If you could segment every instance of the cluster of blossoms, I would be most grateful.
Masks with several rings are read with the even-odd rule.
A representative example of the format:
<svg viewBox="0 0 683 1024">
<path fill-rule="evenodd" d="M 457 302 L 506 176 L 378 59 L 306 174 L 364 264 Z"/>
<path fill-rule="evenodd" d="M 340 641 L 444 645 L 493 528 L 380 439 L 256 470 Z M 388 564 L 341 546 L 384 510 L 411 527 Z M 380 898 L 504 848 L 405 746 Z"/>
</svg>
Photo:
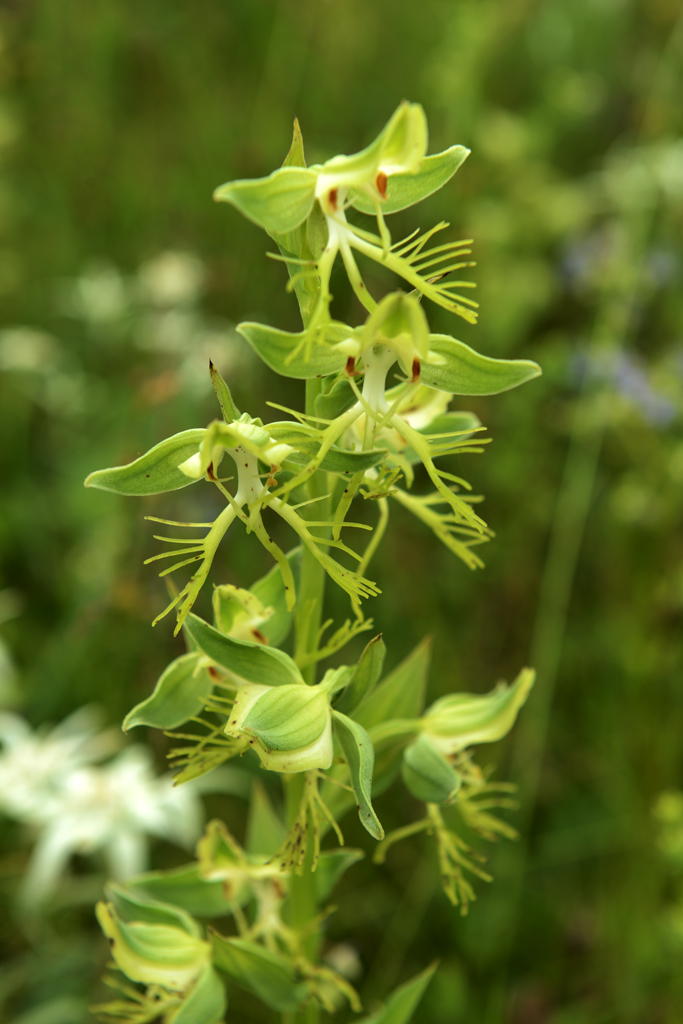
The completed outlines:
<svg viewBox="0 0 683 1024">
<path fill-rule="evenodd" d="M 289 605 L 295 602 L 295 590 L 284 553 L 272 539 L 262 519 L 267 508 L 284 520 L 335 582 L 348 592 L 355 607 L 380 589 L 360 572 L 343 567 L 327 550 L 336 547 L 366 568 L 369 557 L 361 557 L 341 539 L 341 528 L 363 526 L 345 519 L 353 497 L 359 492 L 382 502 L 392 496 L 426 523 L 446 545 L 472 569 L 482 563 L 472 549 L 489 538 L 490 530 L 473 508 L 467 481 L 435 465 L 436 458 L 482 450 L 471 439 L 481 426 L 474 414 L 445 411 L 454 395 L 490 395 L 513 388 L 538 375 L 538 365 L 526 360 L 499 360 L 483 356 L 451 336 L 430 333 L 420 300 L 424 296 L 472 322 L 476 303 L 455 296 L 454 290 L 473 283 L 448 280 L 453 272 L 472 263 L 453 262 L 464 242 L 424 248 L 434 232 L 393 245 L 384 218 L 429 196 L 449 180 L 470 152 L 460 145 L 428 158 L 426 120 L 419 104 L 402 104 L 372 146 L 352 157 L 337 157 L 320 166 L 305 168 L 299 129 L 285 165 L 265 179 L 233 182 L 216 190 L 215 198 L 230 202 L 276 239 L 287 266 L 302 265 L 291 278 L 306 326 L 298 335 L 248 321 L 237 328 L 262 359 L 281 375 L 321 383 L 315 411 L 267 424 L 238 410 L 226 385 L 213 365 L 210 372 L 223 413 L 223 422 L 173 435 L 128 466 L 94 472 L 85 484 L 118 493 L 143 495 L 178 489 L 193 481 L 207 480 L 219 488 L 228 504 L 214 523 L 168 524 L 209 530 L 203 538 L 158 537 L 173 547 L 152 558 L 173 560 L 162 576 L 197 561 L 201 564 L 161 616 L 178 606 L 178 632 L 205 582 L 220 542 L 236 518 L 271 552 L 287 579 Z M 332 522 L 306 520 L 297 509 L 307 502 L 302 490 L 317 470 L 349 480 Z M 331 270 L 339 253 L 356 292 L 370 315 L 358 329 L 329 318 Z M 353 256 L 353 248 L 382 263 L 414 287 L 413 293 L 395 292 L 376 302 L 362 280 Z M 377 215 L 379 235 L 373 236 L 346 221 L 346 208 Z M 410 493 L 415 463 L 422 463 L 435 491 L 419 496 Z M 238 485 L 230 491 L 219 473 L 224 453 L 234 461 Z M 389 387 L 387 376 L 396 365 L 405 376 Z M 332 538 L 322 538 L 310 528 L 332 527 Z"/>
<path fill-rule="evenodd" d="M 264 179 L 232 182 L 217 189 L 214 198 L 230 203 L 274 238 L 300 307 L 304 330 L 294 333 L 250 321 L 237 329 L 267 365 L 283 376 L 306 381 L 306 411 L 277 408 L 289 418 L 265 422 L 240 411 L 214 363 L 209 370 L 223 418 L 169 437 L 128 465 L 93 472 L 85 485 L 126 495 L 149 496 L 205 482 L 218 494 L 222 509 L 212 523 L 156 522 L 204 534 L 156 537 L 167 548 L 149 562 L 170 560 L 162 577 L 192 565 L 192 575 L 155 622 L 174 609 L 188 649 L 163 672 L 152 695 L 129 712 L 124 728 L 146 725 L 172 732 L 186 744 L 171 750 L 180 783 L 197 778 L 236 755 L 283 778 L 287 812 L 265 800 L 256 786 L 245 851 L 220 822 L 211 824 L 197 849 L 197 861 L 173 872 L 141 877 L 124 889 L 113 887 L 97 912 L 118 969 L 142 988 L 135 997 L 152 1018 L 175 1024 L 219 1024 L 226 1006 L 220 974 L 286 1015 L 313 1001 L 332 1011 L 344 997 L 357 1010 L 357 993 L 337 973 L 310 958 L 310 931 L 317 923 L 280 912 L 299 887 L 294 876 L 305 875 L 318 903 L 356 857 L 321 845 L 331 829 L 344 844 L 337 819 L 353 808 L 383 857 L 396 839 L 424 830 L 435 836 L 446 895 L 465 909 L 474 894 L 463 872 L 485 876 L 443 812 L 452 807 L 475 833 L 490 838 L 513 833 L 490 809 L 511 806 L 506 787 L 491 783 L 472 759 L 472 746 L 499 740 L 509 731 L 534 682 L 530 669 L 485 695 L 450 694 L 424 710 L 429 646 L 421 645 L 393 671 L 383 675 L 385 648 L 380 634 L 369 641 L 356 663 L 326 670 L 316 682 L 316 664 L 335 654 L 356 635 L 372 628 L 362 603 L 381 591 L 366 575 L 395 501 L 413 514 L 471 569 L 482 564 L 475 549 L 491 536 L 465 480 L 453 473 L 447 457 L 482 451 L 479 420 L 471 411 L 448 409 L 454 396 L 490 396 L 517 386 L 541 373 L 532 361 L 487 358 L 451 336 L 431 333 L 422 300 L 429 300 L 473 323 L 477 304 L 462 294 L 473 285 L 452 276 L 471 266 L 469 241 L 432 243 L 445 224 L 393 243 L 385 218 L 424 199 L 447 183 L 469 154 L 461 145 L 427 157 L 427 122 L 419 104 L 402 103 L 375 141 L 362 152 L 307 168 L 298 124 L 284 165 Z M 247 590 L 227 583 L 213 590 L 213 623 L 193 611 L 227 531 L 237 521 L 271 553 L 276 565 Z M 425 817 L 386 837 L 372 799 L 399 778 L 426 810 Z M 331 317 L 331 275 L 338 256 L 365 314 L 356 328 Z M 358 253 L 392 271 L 408 288 L 375 299 L 363 279 L 355 257 Z M 350 595 L 351 617 L 330 636 L 322 615 L 325 576 Z M 398 1016 L 372 1016 L 365 1024 L 407 1019 L 428 978 L 426 973 L 395 994 Z M 237 936 L 225 937 L 194 919 L 232 914 Z M 376 527 L 348 518 L 355 497 L 377 509 Z M 268 525 L 277 519 L 292 530 L 295 547 L 283 551 Z M 346 539 L 349 530 L 369 531 L 371 536 L 360 554 Z M 376 234 L 347 219 L 355 212 L 376 217 Z M 281 649 L 294 625 L 293 652 Z"/>
</svg>

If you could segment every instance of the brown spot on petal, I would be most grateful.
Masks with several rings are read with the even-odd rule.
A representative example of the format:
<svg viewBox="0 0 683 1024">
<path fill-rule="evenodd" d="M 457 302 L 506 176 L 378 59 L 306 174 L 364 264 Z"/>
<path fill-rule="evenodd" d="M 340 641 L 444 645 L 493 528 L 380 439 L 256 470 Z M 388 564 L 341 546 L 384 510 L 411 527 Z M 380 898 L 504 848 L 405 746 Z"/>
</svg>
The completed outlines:
<svg viewBox="0 0 683 1024">
<path fill-rule="evenodd" d="M 346 363 L 345 370 L 346 374 L 350 376 L 355 376 L 355 357 L 349 356 Z"/>
<path fill-rule="evenodd" d="M 412 368 L 412 383 L 418 382 L 420 378 L 420 374 L 421 366 L 419 358 L 415 357 L 413 361 Z"/>
<path fill-rule="evenodd" d="M 376 185 L 379 192 L 383 199 L 386 199 L 387 181 L 387 175 L 383 172 L 379 172 L 376 179 Z"/>
<path fill-rule="evenodd" d="M 337 199 L 338 191 L 336 188 L 329 191 L 328 198 L 331 207 L 335 212 L 337 209 Z"/>
</svg>

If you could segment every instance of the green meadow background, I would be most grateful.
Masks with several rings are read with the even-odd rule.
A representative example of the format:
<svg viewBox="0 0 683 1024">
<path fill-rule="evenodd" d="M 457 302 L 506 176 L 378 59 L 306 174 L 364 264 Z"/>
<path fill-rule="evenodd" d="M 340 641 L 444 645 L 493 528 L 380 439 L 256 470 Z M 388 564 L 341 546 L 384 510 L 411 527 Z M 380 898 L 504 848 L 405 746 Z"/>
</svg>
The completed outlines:
<svg viewBox="0 0 683 1024">
<path fill-rule="evenodd" d="M 233 178 L 264 175 L 282 163 L 298 116 L 311 163 L 367 144 L 403 98 L 424 104 L 433 152 L 461 142 L 473 153 L 443 192 L 394 219 L 394 236 L 447 219 L 454 237 L 474 237 L 480 321 L 475 328 L 431 306 L 432 330 L 451 333 L 489 356 L 535 358 L 545 375 L 509 394 L 461 403 L 478 414 L 494 439 L 483 456 L 462 456 L 455 465 L 487 499 L 481 510 L 497 535 L 472 574 L 399 510 L 371 574 L 384 591 L 369 609 L 396 665 L 426 634 L 433 634 L 432 698 L 453 689 L 483 692 L 529 663 L 538 669 L 537 686 L 512 736 L 478 756 L 519 785 L 520 809 L 508 817 L 523 837 L 485 850 L 495 882 L 476 884 L 478 899 L 464 919 L 440 894 L 434 848 L 425 838 L 398 845 L 380 870 L 363 863 L 349 872 L 328 925 L 330 940 L 351 940 L 366 972 L 359 985 L 366 1006 L 438 956 L 442 966 L 414 1020 L 438 1024 L 674 1024 L 683 1019 L 683 857 L 666 857 L 654 808 L 660 793 L 683 786 L 683 528 L 683 265 L 680 242 L 683 225 L 683 9 L 679 0 L 360 0 L 8 0 L 0 7 L 0 607 L 5 658 L 1 702 L 38 726 L 94 701 L 113 724 L 150 691 L 163 665 L 181 651 L 167 621 L 149 629 L 166 593 L 143 559 L 155 551 L 144 513 L 182 519 L 182 495 L 136 502 L 82 489 L 88 471 L 132 459 L 170 433 L 208 423 L 217 411 L 206 368 L 210 357 L 228 380 L 240 408 L 268 416 L 265 401 L 298 402 L 299 385 L 278 380 L 246 350 L 233 325 L 247 318 L 297 330 L 297 313 L 280 265 L 265 258 L 268 238 L 229 207 L 211 203 L 213 187 Z M 27 930 L 15 913 L 13 896 L 30 847 L 18 827 L 4 822 L 0 844 L 0 1019 L 23 1024 L 79 1024 L 105 995 L 99 979 L 107 954 L 91 910 L 103 881 L 90 863 L 73 863 L 84 887 Z M 267 568 L 260 548 L 236 531 L 219 552 L 218 577 L 245 586 Z M 395 828 L 417 816 L 420 807 L 399 787 L 377 801 L 384 824 Z M 236 798 L 215 796 L 209 807 L 240 832 L 245 810 Z M 359 309 L 338 273 L 334 314 L 358 320 Z M 160 292 L 161 271 L 177 264 L 181 253 L 185 291 Z M 158 843 L 154 864 L 180 864 L 183 851 Z M 256 1003 L 247 1003 L 229 1019 L 257 1021 Z M 162 770 L 167 741 L 149 733 Z M 370 267 L 370 287 L 392 287 Z M 352 825 L 346 841 L 368 846 Z"/>
</svg>

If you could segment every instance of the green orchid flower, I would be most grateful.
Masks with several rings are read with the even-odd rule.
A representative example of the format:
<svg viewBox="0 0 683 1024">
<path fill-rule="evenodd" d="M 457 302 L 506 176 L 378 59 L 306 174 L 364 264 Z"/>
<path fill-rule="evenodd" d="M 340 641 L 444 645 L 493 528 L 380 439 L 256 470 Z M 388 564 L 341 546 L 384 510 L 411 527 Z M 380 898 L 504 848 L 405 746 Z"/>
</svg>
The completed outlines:
<svg viewBox="0 0 683 1024">
<path fill-rule="evenodd" d="M 261 420 L 237 412 L 232 403 L 224 408 L 227 421 L 214 421 L 206 430 L 188 430 L 164 441 L 129 465 L 96 471 L 87 477 L 86 486 L 132 495 L 157 494 L 206 480 L 216 486 L 228 503 L 213 523 L 186 523 L 149 517 L 151 521 L 175 527 L 209 530 L 203 537 L 154 537 L 171 548 L 147 559 L 145 564 L 168 559 L 173 563 L 159 574 L 163 577 L 190 564 L 199 563 L 188 582 L 155 619 L 154 625 L 177 606 L 176 634 L 181 628 L 206 581 L 220 543 L 234 521 L 239 519 L 270 553 L 282 571 L 288 611 L 295 605 L 295 587 L 291 565 L 264 525 L 262 514 L 266 506 L 283 519 L 336 583 L 349 594 L 356 609 L 361 599 L 380 593 L 375 584 L 337 562 L 322 546 L 339 548 L 360 563 L 360 557 L 340 539 L 322 540 L 311 532 L 310 526 L 331 525 L 304 520 L 296 508 L 271 489 L 276 486 L 276 475 L 285 464 L 296 472 L 321 448 L 321 431 L 292 421 L 265 425 Z M 383 451 L 363 453 L 344 452 L 331 444 L 324 449 L 320 461 L 325 470 L 345 474 L 378 463 L 383 457 Z M 233 460 L 238 480 L 233 494 L 226 485 L 232 478 L 218 475 L 225 453 Z"/>
<path fill-rule="evenodd" d="M 314 245 L 313 259 L 299 259 L 301 277 L 314 275 L 320 284 L 319 296 L 302 345 L 309 358 L 313 341 L 324 343 L 331 299 L 330 276 L 336 257 L 340 254 L 350 281 L 360 301 L 371 314 L 377 306 L 363 280 L 354 257 L 356 251 L 393 271 L 421 294 L 473 324 L 476 320 L 477 303 L 458 292 L 475 286 L 472 282 L 444 280 L 452 274 L 474 264 L 465 258 L 470 254 L 469 239 L 427 247 L 434 235 L 448 226 L 445 221 L 422 235 L 415 233 L 393 245 L 384 217 L 419 202 L 444 185 L 469 155 L 469 150 L 459 145 L 427 158 L 427 123 L 421 105 L 405 102 L 400 105 L 378 137 L 367 148 L 351 156 L 338 156 L 312 167 L 286 165 L 265 178 L 230 182 L 215 189 L 214 199 L 233 203 L 242 213 L 279 241 L 308 221 L 319 221 L 317 233 L 321 241 Z M 346 220 L 349 207 L 377 217 L 378 234 L 370 233 Z M 297 262 L 296 254 L 287 253 L 282 256 L 290 264 Z"/>
</svg>

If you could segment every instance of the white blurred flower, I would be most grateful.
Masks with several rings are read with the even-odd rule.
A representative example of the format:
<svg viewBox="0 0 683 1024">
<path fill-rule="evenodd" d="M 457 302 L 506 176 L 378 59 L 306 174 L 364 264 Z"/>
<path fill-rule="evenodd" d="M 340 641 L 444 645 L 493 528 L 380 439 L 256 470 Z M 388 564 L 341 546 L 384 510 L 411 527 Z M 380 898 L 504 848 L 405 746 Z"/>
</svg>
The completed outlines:
<svg viewBox="0 0 683 1024">
<path fill-rule="evenodd" d="M 47 372 L 53 371 L 59 357 L 59 344 L 55 338 L 47 333 L 28 326 L 19 325 L 0 330 L 0 370 Z"/>
<path fill-rule="evenodd" d="M 201 260 L 193 253 L 169 250 L 161 253 L 141 266 L 138 275 L 139 284 L 144 298 L 153 305 L 165 307 L 193 303 L 200 295 L 204 287 L 205 273 Z"/>
<path fill-rule="evenodd" d="M 99 717 L 92 706 L 79 709 L 50 731 L 43 729 L 33 731 L 28 723 L 17 714 L 0 713 L 0 740 L 4 748 L 0 756 L 0 810 L 9 816 L 31 825 L 41 825 L 52 817 L 55 807 L 61 806 L 62 792 L 65 781 L 72 773 L 85 765 L 101 760 L 115 752 L 121 743 L 113 730 L 98 733 Z"/>
<path fill-rule="evenodd" d="M 118 269 L 108 262 L 98 260 L 90 263 L 77 278 L 65 282 L 63 289 L 63 302 L 65 311 L 70 315 L 93 325 L 98 325 L 119 322 L 129 311 L 130 305 L 129 288 L 128 284 Z"/>
<path fill-rule="evenodd" d="M 102 850 L 110 873 L 121 881 L 146 869 L 150 834 L 166 838 L 190 848 L 199 836 L 203 814 L 197 791 L 190 786 L 174 788 L 170 776 L 157 777 L 148 751 L 140 746 L 127 747 L 105 766 L 92 763 L 110 755 L 120 741 L 112 732 L 95 732 L 93 709 L 83 708 L 48 733 L 33 732 L 20 716 L 0 715 L 0 736 L 5 748 L 0 757 L 0 811 L 34 827 L 39 833 L 20 891 L 25 904 L 39 905 L 55 888 L 72 854 L 89 855 Z"/>
</svg>

